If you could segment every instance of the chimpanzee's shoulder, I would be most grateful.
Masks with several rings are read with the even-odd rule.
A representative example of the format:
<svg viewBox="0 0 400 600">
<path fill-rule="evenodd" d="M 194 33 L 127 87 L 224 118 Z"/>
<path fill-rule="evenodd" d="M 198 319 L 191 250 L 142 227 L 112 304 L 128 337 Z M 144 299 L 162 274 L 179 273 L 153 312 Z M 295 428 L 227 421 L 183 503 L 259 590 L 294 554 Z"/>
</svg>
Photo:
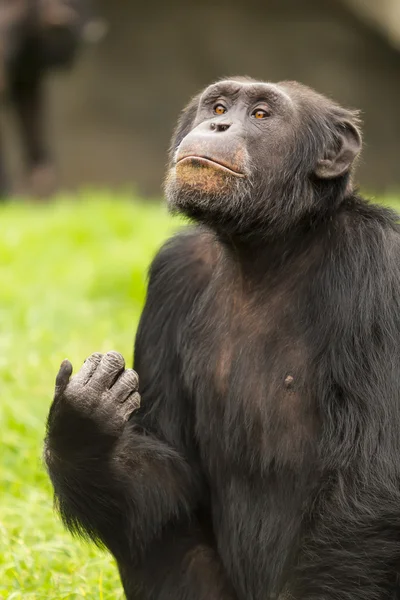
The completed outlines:
<svg viewBox="0 0 400 600">
<path fill-rule="evenodd" d="M 149 287 L 163 285 L 177 287 L 181 286 L 202 287 L 207 284 L 221 256 L 221 246 L 213 233 L 204 227 L 187 227 L 182 230 L 165 242 L 153 260 L 149 273 Z"/>
</svg>

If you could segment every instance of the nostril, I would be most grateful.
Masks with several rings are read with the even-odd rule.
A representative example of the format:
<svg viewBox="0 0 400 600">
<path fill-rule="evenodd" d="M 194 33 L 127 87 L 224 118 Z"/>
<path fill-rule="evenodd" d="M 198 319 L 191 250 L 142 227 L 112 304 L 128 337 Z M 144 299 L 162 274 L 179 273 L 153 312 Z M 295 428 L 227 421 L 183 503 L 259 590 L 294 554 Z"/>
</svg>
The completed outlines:
<svg viewBox="0 0 400 600">
<path fill-rule="evenodd" d="M 223 123 L 219 123 L 211 122 L 210 125 L 211 130 L 214 131 L 220 132 L 224 132 L 229 129 L 230 125 L 231 124 Z"/>
</svg>

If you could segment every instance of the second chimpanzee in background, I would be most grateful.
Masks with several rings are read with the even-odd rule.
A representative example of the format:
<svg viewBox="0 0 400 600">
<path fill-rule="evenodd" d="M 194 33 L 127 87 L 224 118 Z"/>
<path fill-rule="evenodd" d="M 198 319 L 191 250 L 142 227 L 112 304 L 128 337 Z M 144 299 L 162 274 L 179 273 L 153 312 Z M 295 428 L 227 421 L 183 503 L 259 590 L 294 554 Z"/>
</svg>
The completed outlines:
<svg viewBox="0 0 400 600">
<path fill-rule="evenodd" d="M 151 266 L 147 298 L 136 339 L 135 366 L 140 378 L 141 403 L 139 409 L 138 378 L 117 353 L 93 354 L 70 382 L 71 363 L 64 361 L 57 379 L 55 399 L 49 414 L 46 459 L 62 517 L 69 528 L 104 543 L 117 559 L 127 597 L 133 600 L 394 600 L 400 593 L 400 237 L 396 214 L 364 201 L 353 188 L 350 172 L 362 146 L 357 115 L 298 83 L 273 84 L 235 78 L 211 85 L 187 106 L 174 136 L 166 188 L 170 207 L 192 218 L 198 225 L 168 241 Z"/>
<path fill-rule="evenodd" d="M 0 0 L 0 96 L 10 102 L 17 118 L 28 178 L 28 191 L 38 196 L 46 196 L 54 191 L 55 181 L 51 154 L 48 148 L 45 131 L 45 119 L 46 115 L 44 91 L 44 76 L 50 70 L 70 67 L 73 62 L 82 39 L 94 23 L 94 14 L 91 0 Z M 10 187 L 5 165 L 4 145 L 0 149 L 0 197 L 7 196 Z"/>
</svg>

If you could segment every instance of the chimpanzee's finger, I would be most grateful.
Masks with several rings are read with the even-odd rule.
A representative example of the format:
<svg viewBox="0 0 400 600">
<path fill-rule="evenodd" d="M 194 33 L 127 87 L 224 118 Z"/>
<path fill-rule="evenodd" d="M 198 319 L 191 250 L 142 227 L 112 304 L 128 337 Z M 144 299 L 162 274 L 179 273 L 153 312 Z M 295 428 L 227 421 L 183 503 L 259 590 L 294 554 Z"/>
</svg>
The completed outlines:
<svg viewBox="0 0 400 600">
<path fill-rule="evenodd" d="M 91 379 L 91 386 L 101 388 L 110 388 L 116 380 L 118 376 L 125 368 L 125 361 L 121 354 L 115 351 L 110 351 L 103 356 L 98 366 Z"/>
<path fill-rule="evenodd" d="M 127 369 L 121 374 L 114 384 L 110 389 L 111 397 L 115 402 L 122 403 L 134 392 L 136 392 L 138 388 L 139 379 L 137 373 L 131 369 Z"/>
<path fill-rule="evenodd" d="M 126 422 L 129 418 L 140 406 L 141 399 L 139 392 L 135 392 L 130 395 L 122 405 L 121 409 L 123 412 L 123 417 Z"/>
<path fill-rule="evenodd" d="M 61 363 L 59 371 L 56 378 L 55 387 L 55 394 L 56 396 L 64 392 L 69 382 L 73 369 L 72 365 L 68 359 L 66 359 Z"/>
<path fill-rule="evenodd" d="M 88 357 L 85 361 L 81 368 L 74 378 L 74 383 L 77 383 L 83 385 L 87 383 L 95 372 L 103 357 L 103 354 L 99 353 L 94 353 Z"/>
</svg>

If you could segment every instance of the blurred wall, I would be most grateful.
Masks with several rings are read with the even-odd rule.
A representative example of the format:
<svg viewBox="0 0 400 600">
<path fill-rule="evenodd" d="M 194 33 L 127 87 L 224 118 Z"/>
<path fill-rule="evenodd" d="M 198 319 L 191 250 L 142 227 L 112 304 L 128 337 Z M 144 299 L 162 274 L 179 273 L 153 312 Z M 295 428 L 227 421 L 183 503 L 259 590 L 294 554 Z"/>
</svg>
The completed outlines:
<svg viewBox="0 0 400 600">
<path fill-rule="evenodd" d="M 110 31 L 100 46 L 86 51 L 75 71 L 66 77 L 57 75 L 49 82 L 50 98 L 51 136 L 60 167 L 62 185 L 69 187 L 84 183 L 115 185 L 137 182 L 140 192 L 158 195 L 163 175 L 169 138 L 180 110 L 190 97 L 206 84 L 224 75 L 245 74 L 268 80 L 297 79 L 350 106 L 362 109 L 365 126 L 365 148 L 358 179 L 369 189 L 378 191 L 400 186 L 400 54 L 366 24 L 355 17 L 338 0 L 204 0 L 200 2 L 164 1 L 140 2 L 133 0 L 99 0 L 101 13 L 109 20 Z"/>
</svg>

